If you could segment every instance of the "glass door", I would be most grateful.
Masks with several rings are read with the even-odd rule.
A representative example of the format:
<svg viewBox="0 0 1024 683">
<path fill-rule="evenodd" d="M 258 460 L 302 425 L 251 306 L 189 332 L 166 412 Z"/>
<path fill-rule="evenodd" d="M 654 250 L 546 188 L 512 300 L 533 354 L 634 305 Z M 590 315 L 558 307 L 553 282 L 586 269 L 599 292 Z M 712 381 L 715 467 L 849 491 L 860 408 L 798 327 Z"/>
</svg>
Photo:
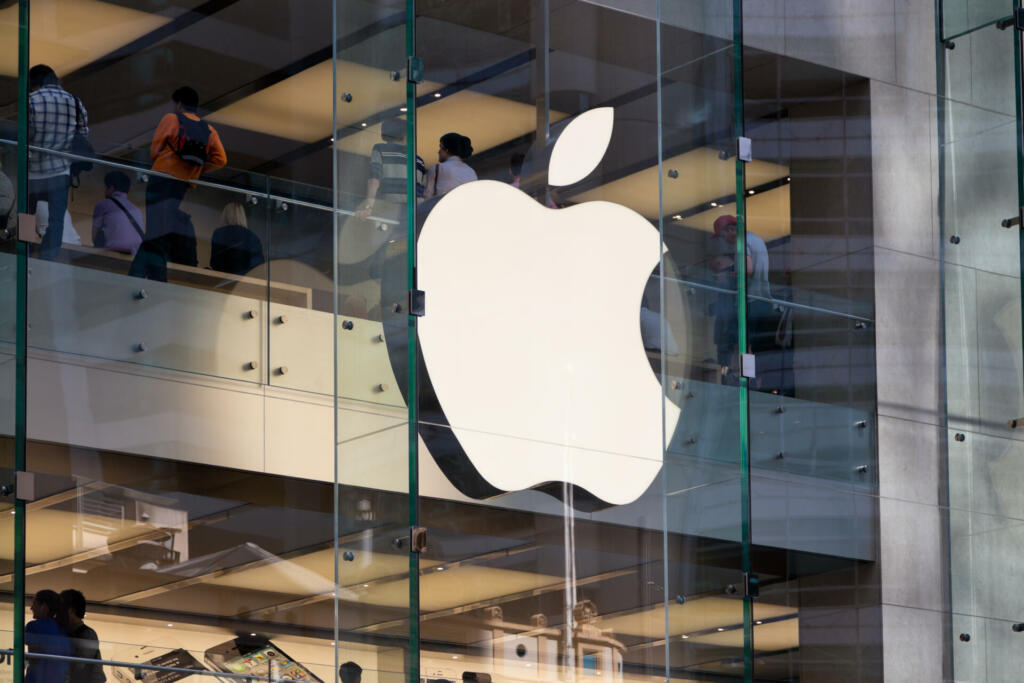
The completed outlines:
<svg viewBox="0 0 1024 683">
<path fill-rule="evenodd" d="M 1021 559 L 1020 531 L 1024 505 L 1014 481 L 1022 475 L 1024 431 L 1016 426 L 1023 415 L 1021 314 L 1021 212 L 1020 81 L 1021 31 L 1013 25 L 1019 2 L 941 3 L 939 121 L 942 245 L 944 251 L 946 364 L 948 436 L 948 497 L 952 664 L 956 681 L 994 681 L 1017 677 L 1021 663 L 1020 648 L 1024 603 L 1016 597 L 1009 584 Z"/>
</svg>

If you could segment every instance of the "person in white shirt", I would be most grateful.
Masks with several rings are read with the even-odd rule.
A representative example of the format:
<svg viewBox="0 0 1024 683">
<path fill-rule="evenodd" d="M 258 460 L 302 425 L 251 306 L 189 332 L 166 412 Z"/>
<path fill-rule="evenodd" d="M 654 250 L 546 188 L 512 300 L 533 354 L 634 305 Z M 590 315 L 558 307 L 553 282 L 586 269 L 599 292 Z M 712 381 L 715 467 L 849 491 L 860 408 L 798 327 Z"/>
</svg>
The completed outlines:
<svg viewBox="0 0 1024 683">
<path fill-rule="evenodd" d="M 442 196 L 459 185 L 477 180 L 477 173 L 464 161 L 471 156 L 473 150 L 470 138 L 453 132 L 441 136 L 438 153 L 439 163 L 432 167 L 427 175 L 426 189 L 424 194 L 425 198 Z"/>
</svg>

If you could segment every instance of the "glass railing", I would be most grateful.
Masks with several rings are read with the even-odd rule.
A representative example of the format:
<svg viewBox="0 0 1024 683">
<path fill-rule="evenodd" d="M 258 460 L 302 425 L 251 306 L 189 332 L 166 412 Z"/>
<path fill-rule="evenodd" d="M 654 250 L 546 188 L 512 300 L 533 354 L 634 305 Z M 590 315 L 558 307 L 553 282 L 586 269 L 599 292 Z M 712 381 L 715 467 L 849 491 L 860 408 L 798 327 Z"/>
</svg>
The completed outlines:
<svg viewBox="0 0 1024 683">
<path fill-rule="evenodd" d="M 211 670 L 205 667 L 210 661 L 202 650 L 99 641 L 101 650 L 112 647 L 124 654 L 142 653 L 151 658 L 146 661 L 134 661 L 114 659 L 99 660 L 79 657 L 30 652 L 24 655 L 29 666 L 44 662 L 99 666 L 109 673 L 106 679 L 118 683 L 156 683 L 185 680 L 190 682 L 253 683 L 260 681 L 279 683 L 299 681 L 329 681 L 334 679 L 334 665 L 332 661 L 316 662 L 305 659 L 301 664 L 293 662 L 284 655 L 279 661 L 276 654 L 268 658 L 261 652 L 224 666 L 233 670 Z M 375 676 L 381 681 L 402 679 L 402 671 L 372 670 L 363 669 L 363 676 Z M 322 650 L 327 660 L 334 652 L 334 642 L 312 646 Z M 0 659 L 13 656 L 13 650 L 0 648 Z M 273 648 L 273 641 L 266 641 Z"/>
<path fill-rule="evenodd" d="M 755 359 L 754 376 L 748 380 L 751 471 L 757 475 L 820 478 L 853 490 L 870 490 L 876 485 L 875 456 L 876 433 L 873 305 L 796 287 L 772 283 L 770 297 L 749 296 L 747 300 L 764 304 L 758 313 L 768 319 L 759 331 L 752 316 L 748 318 L 748 343 Z M 739 431 L 720 418 L 738 411 L 740 367 L 737 334 L 735 283 L 715 277 L 708 269 L 692 267 L 680 277 L 665 277 L 665 310 L 670 311 L 664 343 L 665 389 L 668 399 L 680 409 L 679 419 L 668 437 L 667 459 L 678 461 L 686 473 L 679 486 L 703 485 L 717 476 L 719 466 L 739 463 Z M 658 319 L 649 312 L 641 319 L 645 345 L 653 360 L 660 345 Z M 767 338 L 755 341 L 755 333 Z M 651 276 L 652 289 L 658 276 Z"/>
<path fill-rule="evenodd" d="M 176 371 L 323 396 L 334 394 L 356 406 L 404 407 L 404 346 L 396 348 L 404 328 L 390 340 L 388 323 L 404 316 L 406 231 L 400 221 L 401 207 L 376 203 L 377 215 L 362 219 L 354 213 L 362 197 L 340 195 L 335 209 L 321 202 L 330 196 L 326 189 L 238 172 L 251 186 L 237 187 L 203 180 L 194 182 L 181 206 L 195 239 L 186 262 L 167 262 L 165 282 L 133 276 L 131 246 L 98 247 L 103 210 L 93 216 L 105 193 L 105 177 L 114 171 L 126 175 L 132 186 L 122 200 L 145 216 L 145 188 L 160 175 L 121 162 L 97 161 L 72 192 L 64 243 L 56 261 L 32 258 L 29 279 L 29 346 L 34 354 L 66 354 L 88 364 L 116 362 L 137 367 L 138 372 Z M 875 433 L 872 305 L 773 283 L 771 297 L 749 297 L 771 308 L 771 349 L 757 352 L 757 377 L 751 384 L 751 451 L 754 468 L 865 485 L 875 480 L 872 470 Z M 641 334 L 655 373 L 664 359 L 667 397 L 683 411 L 669 438 L 670 452 L 681 457 L 734 461 L 739 449 L 731 430 L 709 435 L 717 416 L 735 411 L 738 357 L 722 334 L 735 331 L 735 291 L 705 268 L 694 267 L 665 280 L 664 309 L 672 312 L 662 355 L 656 274 L 640 311 Z M 8 282 L 3 296 L 14 297 L 14 256 L 0 253 L 0 277 Z M 0 320 L 0 353 L 13 354 L 14 320 Z M 40 239 L 22 229 L 22 239 Z"/>
<path fill-rule="evenodd" d="M 114 173 L 131 188 L 116 197 L 145 232 L 147 187 L 167 176 L 120 162 L 92 160 L 94 168 L 80 176 L 79 185 L 71 190 L 61 250 L 55 261 L 38 258 L 37 246 L 31 249 L 28 295 L 29 348 L 35 353 L 65 353 L 87 362 L 114 361 L 157 370 L 177 371 L 324 395 L 334 394 L 334 329 L 344 342 L 339 345 L 338 393 L 341 398 L 400 407 L 405 402 L 391 373 L 382 321 L 381 289 L 389 271 L 376 266 L 381 252 L 405 243 L 396 239 L 399 221 L 373 214 L 364 219 L 354 214 L 362 197 L 339 195 L 337 208 L 321 202 L 331 194 L 323 188 L 241 173 L 228 174 L 249 184 L 240 188 L 205 180 L 193 181 L 179 209 L 181 238 L 166 255 L 166 275 L 141 270 L 138 249 L 142 239 L 120 207 L 105 201 L 107 177 Z M 0 277 L 5 297 L 14 297 L 15 260 L 11 249 L 0 255 Z M 39 244 L 49 219 L 44 205 L 37 208 L 35 225 L 21 225 L 19 239 Z M 13 354 L 15 320 L 0 318 L 0 353 Z M 376 210 L 399 216 L 401 211 L 378 200 Z M 13 304 L 1 308 L 13 315 Z"/>
</svg>

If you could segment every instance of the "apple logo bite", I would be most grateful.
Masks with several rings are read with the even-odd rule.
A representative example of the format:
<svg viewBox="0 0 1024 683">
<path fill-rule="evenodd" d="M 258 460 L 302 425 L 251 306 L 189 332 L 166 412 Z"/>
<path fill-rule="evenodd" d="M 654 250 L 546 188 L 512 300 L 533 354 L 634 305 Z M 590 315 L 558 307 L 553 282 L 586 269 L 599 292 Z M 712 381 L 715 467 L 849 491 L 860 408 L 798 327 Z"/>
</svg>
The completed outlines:
<svg viewBox="0 0 1024 683">
<path fill-rule="evenodd" d="M 427 216 L 418 239 L 418 287 L 427 293 L 427 312 L 419 321 L 418 336 L 430 385 L 463 458 L 439 454 L 423 435 L 440 467 L 456 487 L 475 498 L 524 489 L 561 490 L 563 481 L 594 498 L 594 508 L 630 503 L 640 497 L 659 473 L 663 459 L 663 434 L 674 431 L 680 409 L 666 399 L 645 352 L 637 317 L 644 288 L 663 251 L 657 228 L 627 207 L 604 201 L 587 202 L 564 209 L 550 209 L 508 183 L 484 180 L 461 185 L 444 196 Z M 612 135 L 613 109 L 606 107 L 585 112 L 566 125 L 552 150 L 548 172 L 548 184 L 562 186 L 580 181 L 599 165 Z"/>
</svg>

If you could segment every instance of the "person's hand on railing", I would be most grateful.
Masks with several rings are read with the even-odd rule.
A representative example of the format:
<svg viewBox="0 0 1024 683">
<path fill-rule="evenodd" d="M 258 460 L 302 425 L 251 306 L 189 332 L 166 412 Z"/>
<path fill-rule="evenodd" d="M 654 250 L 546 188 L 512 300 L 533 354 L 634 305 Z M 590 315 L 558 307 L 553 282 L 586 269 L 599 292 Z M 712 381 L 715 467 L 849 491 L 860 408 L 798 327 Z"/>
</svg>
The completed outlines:
<svg viewBox="0 0 1024 683">
<path fill-rule="evenodd" d="M 366 220 L 373 212 L 375 202 L 371 199 L 369 199 L 364 202 L 362 207 L 355 212 L 354 216 L 362 220 Z"/>
</svg>

